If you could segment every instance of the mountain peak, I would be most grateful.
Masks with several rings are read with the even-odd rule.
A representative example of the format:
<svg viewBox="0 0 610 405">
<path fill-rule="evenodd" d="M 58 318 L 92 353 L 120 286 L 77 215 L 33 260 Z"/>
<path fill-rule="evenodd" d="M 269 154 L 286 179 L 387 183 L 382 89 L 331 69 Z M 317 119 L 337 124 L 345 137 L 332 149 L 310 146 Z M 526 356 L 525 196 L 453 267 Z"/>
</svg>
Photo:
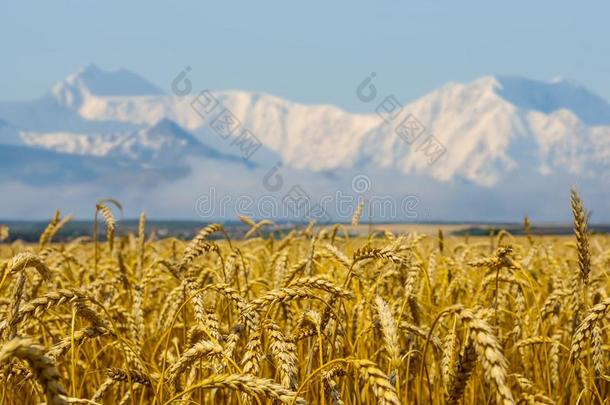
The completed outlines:
<svg viewBox="0 0 610 405">
<path fill-rule="evenodd" d="M 484 76 L 466 83 L 451 82 L 405 105 L 393 123 L 380 108 L 367 114 L 352 114 L 334 106 L 301 104 L 270 95 L 236 91 L 214 92 L 215 110 L 204 116 L 194 105 L 171 95 L 159 96 L 160 91 L 141 78 L 125 70 L 109 72 L 94 65 L 90 65 L 60 83 L 51 95 L 32 102 L 0 103 L 0 117 L 9 126 L 0 126 L 0 143 L 11 146 L 5 154 L 13 159 L 0 160 L 0 177 L 11 179 L 24 171 L 15 147 L 30 148 L 32 158 L 26 163 L 45 173 L 65 171 L 64 158 L 73 173 L 81 174 L 92 156 L 100 167 L 86 185 L 99 186 L 105 178 L 125 182 L 123 176 L 117 177 L 117 167 L 127 174 L 134 166 L 143 173 L 151 171 L 145 182 L 138 179 L 130 180 L 128 191 L 123 185 L 102 194 L 132 195 L 131 185 L 145 185 L 147 200 L 155 201 L 168 190 L 181 206 L 191 210 L 202 186 L 215 186 L 220 194 L 234 191 L 235 183 L 227 184 L 226 177 L 240 182 L 240 187 L 257 197 L 286 180 L 282 194 L 292 185 L 303 185 L 312 195 L 348 189 L 350 180 L 358 172 L 373 178 L 375 196 L 393 195 L 416 190 L 424 208 L 435 204 L 446 213 L 471 213 L 481 194 L 505 203 L 493 215 L 505 215 L 515 209 L 515 202 L 508 197 L 517 190 L 540 190 L 539 212 L 548 213 L 548 197 L 564 182 L 569 186 L 575 178 L 591 182 L 610 173 L 610 108 L 607 102 L 583 86 L 564 79 L 544 82 L 513 76 Z M 169 189 L 158 189 L 158 173 L 179 173 L 180 181 Z M 445 203 L 454 193 L 460 204 Z M 262 178 L 265 190 L 259 189 Z M 78 156 L 78 165 L 71 163 Z"/>
<path fill-rule="evenodd" d="M 103 70 L 94 64 L 90 64 L 77 73 L 70 75 L 65 79 L 54 86 L 52 90 L 52 94 L 60 103 L 69 107 L 80 106 L 85 98 L 90 96 L 109 97 L 150 96 L 162 95 L 164 93 L 156 86 L 140 76 L 126 69 L 110 70 Z"/>
<path fill-rule="evenodd" d="M 522 110 L 533 110 L 548 114 L 564 109 L 572 111 L 583 122 L 588 125 L 610 125 L 610 106 L 606 100 L 574 81 L 561 78 L 556 78 L 548 82 L 529 79 L 517 76 L 497 76 L 498 86 L 496 91 L 498 95 Z"/>
<path fill-rule="evenodd" d="M 96 74 L 102 72 L 102 71 L 95 63 L 91 63 L 83 68 L 76 74 L 81 76 L 90 75 Z"/>
<path fill-rule="evenodd" d="M 164 93 L 156 86 L 140 76 L 126 69 L 122 69 L 106 71 L 101 69 L 94 64 L 90 64 L 77 75 L 83 82 L 93 95 L 104 96 L 134 96 L 157 95 Z"/>
<path fill-rule="evenodd" d="M 585 124 L 591 126 L 601 126 L 610 125 L 610 104 L 601 97 L 588 89 L 577 81 L 560 77 L 556 77 L 549 81 L 540 81 L 519 76 L 503 75 L 487 75 L 478 78 L 468 83 L 451 82 L 442 88 L 446 90 L 445 94 L 451 97 L 460 92 L 474 99 L 480 100 L 484 97 L 492 96 L 489 100 L 500 98 L 522 111 L 534 111 L 543 113 L 547 115 L 563 110 L 569 110 Z"/>
</svg>

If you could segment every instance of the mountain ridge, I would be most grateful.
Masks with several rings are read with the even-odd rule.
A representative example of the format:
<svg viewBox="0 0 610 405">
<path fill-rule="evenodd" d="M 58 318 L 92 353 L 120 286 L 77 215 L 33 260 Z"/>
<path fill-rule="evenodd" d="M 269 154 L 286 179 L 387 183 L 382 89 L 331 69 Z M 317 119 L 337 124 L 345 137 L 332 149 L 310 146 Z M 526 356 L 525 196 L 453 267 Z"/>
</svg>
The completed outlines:
<svg viewBox="0 0 610 405">
<path fill-rule="evenodd" d="M 323 171 L 354 167 L 360 161 L 371 161 L 384 167 L 391 166 L 406 174 L 431 171 L 436 180 L 447 181 L 460 177 L 483 186 L 496 184 L 500 177 L 516 165 L 518 160 L 507 152 L 517 149 L 511 142 L 529 145 L 536 143 L 541 150 L 547 151 L 554 147 L 542 143 L 550 138 L 545 132 L 549 125 L 540 125 L 541 117 L 531 113 L 540 112 L 547 117 L 585 99 L 586 106 L 595 106 L 591 113 L 589 108 L 572 111 L 585 124 L 610 122 L 610 108 L 604 100 L 580 86 L 566 81 L 540 82 L 514 76 L 485 76 L 467 83 L 451 82 L 405 105 L 405 111 L 409 111 L 454 154 L 429 169 L 426 156 L 412 152 L 375 114 L 353 114 L 333 106 L 300 104 L 267 94 L 232 91 L 213 92 L 214 96 L 260 139 L 265 146 L 277 153 L 285 164 L 304 170 Z M 95 121 L 111 121 L 142 125 L 150 125 L 163 117 L 168 117 L 201 138 L 214 139 L 214 134 L 208 129 L 209 120 L 203 119 L 180 97 L 155 95 L 149 96 L 138 95 L 126 97 L 91 97 L 77 110 L 82 118 Z M 553 170 L 554 160 L 548 161 L 545 153 L 536 153 L 538 171 L 546 173 Z M 570 123 L 563 119 L 564 132 L 574 132 L 582 125 L 578 120 Z M 487 126 L 478 125 L 477 121 L 493 123 Z M 578 164 L 570 164 L 571 170 L 578 170 Z M 227 147 L 222 141 L 213 146 Z M 371 148 L 372 144 L 385 146 L 381 148 Z M 515 93 L 521 88 L 519 99 Z M 576 101 L 569 99 L 575 93 Z M 459 136 L 468 132 L 469 137 Z M 561 161 L 569 158 L 556 158 Z"/>
<path fill-rule="evenodd" d="M 267 171 L 276 166 L 292 176 L 292 183 L 309 184 L 312 193 L 340 188 L 358 173 L 374 174 L 377 193 L 392 192 L 395 181 L 426 190 L 429 195 L 462 198 L 458 193 L 491 197 L 503 188 L 535 189 L 538 183 L 568 188 L 567 179 L 592 185 L 597 177 L 610 178 L 610 105 L 604 99 L 575 82 L 564 80 L 542 82 L 515 76 L 484 76 L 466 83 L 450 82 L 406 104 L 393 119 L 378 114 L 385 99 L 380 97 L 369 104 L 371 113 L 356 114 L 331 105 L 305 105 L 267 94 L 236 91 L 214 91 L 210 93 L 217 105 L 211 114 L 203 116 L 191 106 L 197 92 L 185 97 L 164 94 L 154 85 L 125 70 L 108 73 L 96 67 L 89 67 L 54 86 L 52 91 L 29 103 L 0 102 L 0 142 L 40 148 L 59 153 L 136 162 L 142 169 L 153 168 L 183 175 L 168 177 L 187 188 L 195 184 L 231 191 L 232 185 L 221 180 L 223 173 L 234 181 L 241 177 L 252 194 L 268 192 L 261 180 L 268 177 Z M 229 111 L 239 124 L 230 135 L 217 128 L 219 113 Z M 246 131 L 257 144 L 253 154 L 244 155 L 242 136 Z M 532 184 L 511 185 L 515 176 L 527 176 Z M 154 193 L 148 179 L 146 193 Z M 197 198 L 191 194 L 185 193 L 184 200 Z M 600 205 L 606 194 L 599 194 Z M 441 204 L 435 210 L 448 209 Z"/>
</svg>

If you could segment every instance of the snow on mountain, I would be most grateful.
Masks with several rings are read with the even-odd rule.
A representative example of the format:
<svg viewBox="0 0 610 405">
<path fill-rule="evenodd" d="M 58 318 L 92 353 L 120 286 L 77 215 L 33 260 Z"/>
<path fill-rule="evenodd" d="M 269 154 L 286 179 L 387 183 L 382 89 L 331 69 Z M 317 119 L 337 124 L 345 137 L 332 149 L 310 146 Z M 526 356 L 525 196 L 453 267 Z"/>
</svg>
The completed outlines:
<svg viewBox="0 0 610 405">
<path fill-rule="evenodd" d="M 78 110 L 82 117 L 94 121 L 114 121 L 150 125 L 163 117 L 167 117 L 193 133 L 201 136 L 208 143 L 212 142 L 215 147 L 226 147 L 226 142 L 220 140 L 210 129 L 210 125 L 214 118 L 225 107 L 239 119 L 242 128 L 247 128 L 268 148 L 278 153 L 283 161 L 295 167 L 316 170 L 328 170 L 357 161 L 359 146 L 366 136 L 367 132 L 379 124 L 378 118 L 370 115 L 359 115 L 351 114 L 333 106 L 309 106 L 291 102 L 270 95 L 231 91 L 213 93 L 220 106 L 214 116 L 204 118 L 195 111 L 188 100 L 177 97 L 99 97 L 89 98 Z"/>
<path fill-rule="evenodd" d="M 0 102 L 0 118 L 3 118 L 16 128 L 24 130 L 43 132 L 63 131 L 78 132 L 100 132 L 123 131 L 136 129 L 141 126 L 127 122 L 111 121 L 105 121 L 101 122 L 88 120 L 82 117 L 78 112 L 68 108 L 60 103 L 52 94 L 48 93 L 39 98 L 28 102 Z"/>
<path fill-rule="evenodd" d="M 499 76 L 497 80 L 497 89 L 498 95 L 522 110 L 533 110 L 548 114 L 564 109 L 572 111 L 577 116 L 586 124 L 595 126 L 604 125 L 610 125 L 610 105 L 602 98 L 575 82 L 560 78 L 555 79 L 550 82 L 541 82 L 519 77 Z"/>
<path fill-rule="evenodd" d="M 578 139 L 573 139 L 575 133 L 591 130 L 591 142 L 597 161 L 606 155 L 604 139 L 605 126 L 610 126 L 610 106 L 602 99 L 581 86 L 565 80 L 545 83 L 509 76 L 494 77 L 487 76 L 468 83 L 450 83 L 406 105 L 403 112 L 412 114 L 426 128 L 420 143 L 432 135 L 446 148 L 446 153 L 431 167 L 427 155 L 397 136 L 395 123 L 389 126 L 376 114 L 352 114 L 333 106 L 299 104 L 269 95 L 235 91 L 213 93 L 221 106 L 230 110 L 267 148 L 277 153 L 284 164 L 301 169 L 323 171 L 355 167 L 364 162 L 397 169 L 404 173 L 425 173 L 441 181 L 461 178 L 483 186 L 493 186 L 518 165 L 525 165 L 543 173 L 549 173 L 558 168 L 575 173 L 587 173 L 592 170 L 579 164 L 592 156 L 581 157 L 587 146 L 578 147 L 579 152 L 570 149 Z M 191 106 L 192 97 L 183 98 L 153 94 L 119 96 L 90 95 L 78 107 L 77 111 L 83 119 L 94 122 L 120 122 L 138 125 L 151 125 L 164 117 L 169 118 L 217 148 L 226 148 L 227 144 L 210 130 L 213 115 L 204 119 Z M 562 119 L 561 111 L 569 111 L 575 116 L 570 120 Z M 564 135 L 557 137 L 558 126 Z"/>
<path fill-rule="evenodd" d="M 530 129 L 538 141 L 538 152 L 542 161 L 541 170 L 543 174 L 551 174 L 555 168 L 562 168 L 571 174 L 581 174 L 588 177 L 610 174 L 610 126 L 588 126 L 576 115 L 571 111 L 562 109 L 548 115 L 537 112 L 528 112 L 527 118 Z"/>
<path fill-rule="evenodd" d="M 122 132 L 95 134 L 63 132 L 29 132 L 25 131 L 20 134 L 21 139 L 25 145 L 46 149 L 54 150 L 58 152 L 82 155 L 88 155 L 101 157 L 108 156 L 120 156 L 136 160 L 138 159 L 147 160 L 154 158 L 159 154 L 168 149 L 192 147 L 199 144 L 196 139 L 168 120 L 163 120 L 149 128 L 134 132 Z"/>
<path fill-rule="evenodd" d="M 329 191 L 359 171 L 376 175 L 375 183 L 385 191 L 393 191 L 397 182 L 422 189 L 442 200 L 464 192 L 460 204 L 464 210 L 480 196 L 493 199 L 512 195 L 514 186 L 530 192 L 543 189 L 550 193 L 565 188 L 568 181 L 594 182 L 599 176 L 610 178 L 610 104 L 578 83 L 562 79 L 544 82 L 509 76 L 485 76 L 468 83 L 449 83 L 405 105 L 398 117 L 387 124 L 375 111 L 382 98 L 372 102 L 369 114 L 354 114 L 331 105 L 304 105 L 265 94 L 236 91 L 216 91 L 212 93 L 218 103 L 216 109 L 207 116 L 201 116 L 191 105 L 197 93 L 184 97 L 165 94 L 149 82 L 126 70 L 110 72 L 91 66 L 56 84 L 50 92 L 31 102 L 0 103 L 0 143 L 19 147 L 20 155 L 33 148 L 29 162 L 50 159 L 56 169 L 62 159 L 70 155 L 75 166 L 81 165 L 85 157 L 95 159 L 95 173 L 102 173 L 107 165 L 100 162 L 129 162 L 143 169 L 152 168 L 178 173 L 174 168 L 203 167 L 200 177 L 182 179 L 200 185 L 226 175 L 258 188 L 266 170 L 279 162 L 291 173 L 293 184 L 307 178 L 312 189 L 325 183 Z M 246 129 L 262 143 L 250 160 L 250 166 L 234 165 L 229 169 L 225 163 L 243 162 L 235 137 Z M 214 128 L 215 118 L 226 109 L 239 120 L 239 127 L 231 137 L 220 136 Z M 401 123 L 408 116 L 418 124 L 417 130 L 406 135 Z M 432 165 L 430 152 L 441 151 Z M 506 206 L 506 210 L 519 210 L 522 206 Z M 437 210 L 450 209 L 438 202 Z M 222 181 L 217 186 L 231 188 Z"/>
<path fill-rule="evenodd" d="M 202 156 L 221 158 L 222 154 L 204 145 L 193 136 L 168 119 L 163 119 L 152 126 L 138 131 L 95 134 L 90 134 L 63 132 L 38 133 L 34 132 L 21 132 L 20 137 L 24 145 L 51 150 L 63 153 L 101 157 L 112 157 L 135 160 L 142 162 L 164 162 L 169 163 L 174 160 L 178 161 L 186 155 L 197 153 Z"/>
<path fill-rule="evenodd" d="M 102 122 L 91 121 L 78 112 L 79 107 L 90 99 L 114 97 L 132 97 L 136 95 L 143 98 L 163 95 L 159 89 L 134 73 L 125 70 L 109 71 L 102 71 L 93 64 L 75 74 L 71 75 L 53 86 L 51 90 L 37 99 L 27 102 L 0 102 L 0 118 L 4 118 L 19 129 L 41 132 L 102 132 L 123 131 L 137 129 L 139 125 L 124 121 L 106 120 Z"/>
<path fill-rule="evenodd" d="M 425 154 L 419 153 L 397 137 L 388 136 L 387 131 L 379 131 L 368 150 L 374 150 L 373 159 L 382 166 L 400 167 L 405 173 L 429 171 L 437 179 L 446 181 L 456 178 L 463 178 L 480 185 L 489 186 L 497 184 L 508 174 L 517 167 L 534 169 L 545 174 L 564 170 L 573 174 L 591 174 L 593 166 L 598 168 L 610 151 L 607 140 L 610 133 L 610 126 L 589 126 L 587 122 L 610 123 L 610 106 L 599 97 L 569 82 L 541 83 L 519 78 L 501 77 L 484 77 L 467 84 L 451 83 L 409 104 L 405 108 L 426 126 L 427 131 L 440 141 L 446 148 L 446 153 L 430 168 Z M 373 149 L 373 144 L 378 144 L 379 148 Z"/>
<path fill-rule="evenodd" d="M 418 120 L 425 128 L 425 133 L 421 134 L 411 145 L 394 132 L 395 127 L 382 127 L 377 130 L 372 142 L 366 149 L 370 151 L 373 161 L 384 167 L 396 167 L 404 172 L 428 173 L 442 181 L 448 181 L 455 178 L 463 178 L 481 185 L 494 185 L 503 174 L 515 167 L 515 156 L 510 156 L 508 150 L 511 144 L 520 140 L 525 136 L 526 129 L 515 107 L 498 96 L 495 92 L 496 80 L 491 77 L 485 77 L 468 84 L 450 83 L 405 106 L 405 110 Z M 418 150 L 416 143 L 422 144 L 430 134 L 444 146 L 446 152 L 430 167 L 428 155 Z"/>
<path fill-rule="evenodd" d="M 138 96 L 148 96 L 161 95 L 164 93 L 155 86 L 139 76 L 129 71 L 122 69 L 114 71 L 103 71 L 94 65 L 90 65 L 78 73 L 69 76 L 64 80 L 53 87 L 51 93 L 61 104 L 69 108 L 78 108 L 89 97 L 115 97 Z"/>
</svg>

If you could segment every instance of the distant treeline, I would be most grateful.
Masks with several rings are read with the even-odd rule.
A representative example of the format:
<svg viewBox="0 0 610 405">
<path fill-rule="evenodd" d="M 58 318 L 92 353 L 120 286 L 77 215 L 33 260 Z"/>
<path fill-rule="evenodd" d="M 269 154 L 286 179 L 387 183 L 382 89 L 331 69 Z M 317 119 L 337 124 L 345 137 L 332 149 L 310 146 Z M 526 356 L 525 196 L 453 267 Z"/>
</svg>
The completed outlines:
<svg viewBox="0 0 610 405">
<path fill-rule="evenodd" d="M 200 229 L 206 226 L 209 222 L 178 220 L 147 220 L 146 232 L 149 236 L 152 232 L 159 238 L 172 237 L 185 240 L 192 239 Z M 19 240 L 27 242 L 37 242 L 48 223 L 44 221 L 0 221 L 0 223 L 8 226 L 10 230 L 9 237 L 4 243 Z M 497 235 L 501 230 L 505 230 L 514 235 L 524 235 L 523 227 L 518 224 L 487 224 L 483 225 L 474 225 L 449 234 L 456 236 L 482 236 Z M 80 237 L 93 236 L 93 221 L 74 220 L 66 224 L 52 239 L 56 242 L 65 242 Z M 531 235 L 569 235 L 574 233 L 571 224 L 566 225 L 548 225 L 532 226 L 530 231 Z M 250 227 L 240 221 L 222 222 L 230 238 L 238 239 L 243 237 Z M 266 236 L 273 232 L 279 236 L 284 235 L 296 226 L 307 226 L 305 223 L 286 223 L 280 223 L 277 227 L 261 229 L 261 235 Z M 117 236 L 125 235 L 129 233 L 138 233 L 138 220 L 127 219 L 118 221 Z M 610 225 L 589 225 L 590 233 L 610 233 Z M 105 225 L 101 222 L 97 232 L 100 240 L 105 240 Z M 223 234 L 216 234 L 215 238 L 222 238 Z"/>
<path fill-rule="evenodd" d="M 149 220 L 146 225 L 146 233 L 149 235 L 153 233 L 160 238 L 171 237 L 182 239 L 192 239 L 200 229 L 209 223 L 196 221 L 161 221 Z M 48 222 L 40 221 L 0 221 L 0 223 L 6 224 L 10 230 L 8 241 L 22 240 L 26 242 L 37 242 L 40 236 L 48 224 Z M 93 236 L 93 221 L 86 221 L 76 220 L 69 222 L 60 229 L 53 239 L 56 242 L 64 242 L 79 237 Z M 116 235 L 119 236 L 138 232 L 138 220 L 127 219 L 118 221 Z M 249 228 L 242 224 L 238 222 L 225 224 L 227 231 L 234 237 L 239 237 L 240 234 L 245 234 Z M 98 236 L 100 240 L 104 240 L 106 233 L 104 224 L 100 222 L 98 229 Z"/>
<path fill-rule="evenodd" d="M 525 235 L 524 227 L 515 225 L 516 226 L 498 227 L 491 226 L 482 227 L 478 226 L 467 228 L 457 231 L 452 232 L 451 234 L 457 236 L 463 236 L 467 235 L 472 236 L 481 236 L 496 235 L 503 230 L 504 230 L 515 236 L 520 235 Z M 533 226 L 530 230 L 530 235 L 570 235 L 574 233 L 573 227 L 570 225 L 543 225 L 539 226 Z M 606 234 L 610 233 L 610 225 L 589 225 L 589 232 L 593 234 Z"/>
</svg>

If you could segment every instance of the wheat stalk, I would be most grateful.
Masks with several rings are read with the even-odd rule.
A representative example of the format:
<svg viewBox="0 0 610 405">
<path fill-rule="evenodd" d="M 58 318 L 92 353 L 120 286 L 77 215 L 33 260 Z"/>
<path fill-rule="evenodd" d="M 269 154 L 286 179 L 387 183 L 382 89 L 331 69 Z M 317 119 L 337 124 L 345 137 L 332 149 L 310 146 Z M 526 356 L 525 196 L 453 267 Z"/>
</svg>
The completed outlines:
<svg viewBox="0 0 610 405">
<path fill-rule="evenodd" d="M 388 376 L 379 369 L 376 364 L 369 360 L 358 359 L 350 361 L 350 366 L 359 373 L 359 374 L 372 389 L 380 405 L 391 404 L 396 405 L 401 404 L 394 387 L 390 382 Z"/>
<path fill-rule="evenodd" d="M 357 206 L 352 217 L 351 221 L 351 225 L 355 227 L 355 226 L 359 225 L 361 217 L 363 212 L 364 206 L 364 201 L 361 201 Z"/>
<path fill-rule="evenodd" d="M 379 317 L 384 338 L 385 348 L 390 358 L 390 367 L 394 372 L 400 363 L 398 337 L 396 330 L 394 318 L 392 315 L 389 305 L 380 296 L 376 296 L 375 301 L 376 307 Z"/>
<path fill-rule="evenodd" d="M 605 270 L 610 264 L 610 237 L 587 232 L 587 214 L 579 197 L 573 195 L 576 239 L 539 236 L 534 239 L 500 230 L 489 237 L 445 235 L 430 239 L 419 233 L 377 232 L 365 237 L 351 234 L 341 225 L 288 229 L 282 224 L 269 235 L 263 232 L 266 222 L 250 222 L 248 239 L 210 241 L 212 232 L 226 232 L 218 223 L 204 227 L 191 241 L 160 237 L 141 214 L 137 229 L 114 238 L 113 249 L 99 249 L 94 233 L 93 242 L 82 238 L 65 243 L 53 243 L 54 236 L 66 220 L 57 212 L 35 243 L 20 241 L 0 245 L 0 351 L 2 358 L 0 397 L 7 403 L 50 403 L 49 396 L 59 403 L 242 403 L 303 402 L 348 405 L 359 403 L 531 403 L 602 403 L 608 392 L 606 319 L 610 306 L 610 285 Z M 38 371 L 28 365 L 29 357 L 38 357 Z M 113 200 L 99 202 L 116 213 Z M 33 342 L 44 342 L 45 349 Z"/>
<path fill-rule="evenodd" d="M 209 377 L 186 389 L 192 389 L 195 387 L 205 389 L 231 389 L 260 398 L 267 398 L 275 400 L 285 404 L 305 404 L 304 400 L 296 396 L 296 393 L 281 386 L 268 379 L 255 377 L 248 374 L 223 374 Z"/>
<path fill-rule="evenodd" d="M 576 330 L 572 338 L 570 354 L 570 358 L 572 362 L 578 360 L 583 349 L 587 339 L 591 336 L 592 331 L 599 321 L 603 318 L 610 308 L 610 298 L 608 298 L 594 306 L 588 311 L 585 317 Z"/>
<path fill-rule="evenodd" d="M 116 226 L 116 222 L 111 210 L 107 206 L 103 204 L 97 204 L 96 207 L 96 214 L 97 212 L 101 213 L 104 220 L 106 224 L 107 232 L 107 238 L 109 245 L 110 250 L 113 251 L 114 241 L 114 237 Z"/>
<path fill-rule="evenodd" d="M 49 405 L 58 405 L 69 404 L 66 398 L 67 394 L 60 382 L 60 376 L 52 359 L 44 354 L 44 347 L 35 344 L 29 339 L 24 339 L 19 338 L 8 341 L 0 347 L 0 364 L 5 364 L 14 357 L 25 360 L 28 362 L 33 373 L 44 390 L 47 401 Z"/>
<path fill-rule="evenodd" d="M 175 382 L 185 370 L 196 361 L 206 357 L 211 358 L 216 355 L 221 355 L 223 352 L 223 348 L 219 345 L 215 343 L 206 341 L 199 341 L 182 354 L 178 360 L 168 369 L 167 373 L 169 382 Z"/>
<path fill-rule="evenodd" d="M 581 275 L 584 284 L 587 285 L 591 266 L 590 251 L 589 246 L 587 216 L 583 203 L 575 187 L 571 191 L 571 205 L 574 218 L 574 231 L 577 242 L 578 262 Z"/>
<path fill-rule="evenodd" d="M 276 324 L 269 320 L 266 320 L 264 326 L 265 332 L 269 339 L 269 348 L 275 359 L 276 367 L 279 371 L 281 383 L 285 388 L 293 390 L 297 389 L 298 380 L 297 359 L 296 346 L 292 343 L 287 341 L 280 329 Z"/>
<path fill-rule="evenodd" d="M 472 341 L 469 341 L 460 355 L 457 361 L 456 369 L 453 372 L 454 377 L 449 380 L 449 386 L 447 398 L 447 402 L 450 404 L 456 404 L 462 397 L 467 384 L 476 365 L 477 357 L 475 346 Z"/>
</svg>

